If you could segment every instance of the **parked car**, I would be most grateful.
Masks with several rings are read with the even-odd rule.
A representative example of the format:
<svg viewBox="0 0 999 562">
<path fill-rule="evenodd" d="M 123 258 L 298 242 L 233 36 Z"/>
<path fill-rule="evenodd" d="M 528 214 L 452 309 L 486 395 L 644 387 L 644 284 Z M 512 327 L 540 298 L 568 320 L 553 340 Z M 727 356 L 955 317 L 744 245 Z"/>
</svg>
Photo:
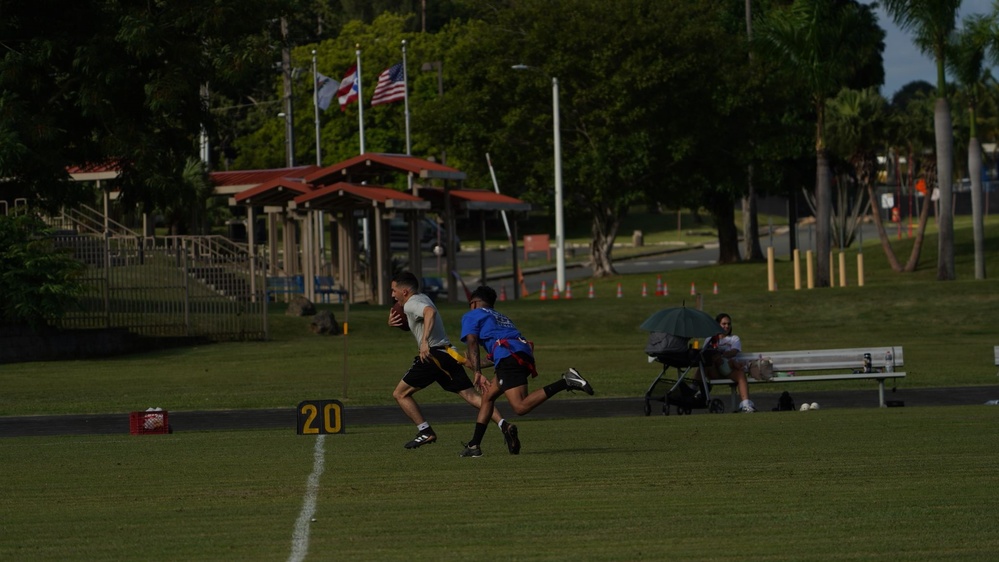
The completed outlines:
<svg viewBox="0 0 999 562">
<path fill-rule="evenodd" d="M 446 238 L 446 230 L 431 218 L 423 217 L 420 221 L 420 246 L 423 251 L 432 252 L 438 244 L 443 245 Z M 398 217 L 390 220 L 390 249 L 395 252 L 406 252 L 409 247 L 409 228 L 405 219 Z M 454 242 L 454 252 L 460 252 L 460 240 L 455 233 Z"/>
<path fill-rule="evenodd" d="M 440 294 L 446 293 L 446 288 L 443 279 L 439 277 L 423 277 L 421 285 L 422 292 L 430 297 L 435 302 Z"/>
</svg>

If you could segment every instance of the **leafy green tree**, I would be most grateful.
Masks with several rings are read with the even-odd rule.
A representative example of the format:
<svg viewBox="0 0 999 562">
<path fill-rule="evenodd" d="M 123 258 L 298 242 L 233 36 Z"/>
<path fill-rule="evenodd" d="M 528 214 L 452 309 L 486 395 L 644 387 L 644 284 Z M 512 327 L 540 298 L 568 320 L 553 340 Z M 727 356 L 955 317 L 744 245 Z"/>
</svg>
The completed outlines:
<svg viewBox="0 0 999 562">
<path fill-rule="evenodd" d="M 957 11 L 961 4 L 961 0 L 884 0 L 884 8 L 901 30 L 914 33 L 914 43 L 922 52 L 933 56 L 937 70 L 937 99 L 934 111 L 934 127 L 936 139 L 937 175 L 939 194 L 938 280 L 952 280 L 956 278 L 954 266 L 954 243 L 952 202 L 953 160 L 953 137 L 951 115 L 947 99 L 946 68 L 946 54 L 949 37 L 954 31 Z"/>
<path fill-rule="evenodd" d="M 12 215 L 0 215 L 0 294 L 5 295 L 0 301 L 0 323 L 15 325 L 27 325 L 37 330 L 60 318 L 76 301 L 82 287 L 77 278 L 84 268 L 83 263 L 75 259 L 65 251 L 56 247 L 46 225 L 35 216 L 20 211 Z"/>
<path fill-rule="evenodd" d="M 596 276 L 614 274 L 611 256 L 620 221 L 631 205 L 646 200 L 673 201 L 696 197 L 696 190 L 719 183 L 697 180 L 693 170 L 696 157 L 717 150 L 718 140 L 725 137 L 725 119 L 739 109 L 726 94 L 745 69 L 745 51 L 729 49 L 733 38 L 720 25 L 722 10 L 711 3 L 641 0 L 607 3 L 577 0 L 503 2 L 500 10 L 483 9 L 478 20 L 450 28 L 452 41 L 443 48 L 446 89 L 432 134 L 435 143 L 448 146 L 448 156 L 473 176 L 488 180 L 484 153 L 491 153 L 502 186 L 524 186 L 516 194 L 546 208 L 552 203 L 553 152 L 552 77 L 559 81 L 565 208 L 567 223 L 589 220 L 592 264 Z M 515 72 L 512 65 L 527 64 L 534 72 Z"/>
<path fill-rule="evenodd" d="M 4 2 L 0 33 L 4 40 L 0 63 L 0 173 L 4 178 L 0 195 L 28 197 L 35 203 L 52 209 L 81 195 L 68 186 L 67 167 L 75 165 L 113 165 L 122 171 L 117 183 L 123 203 L 151 208 L 156 199 L 170 193 L 182 174 L 188 157 L 197 156 L 197 140 L 203 127 L 214 130 L 212 115 L 200 92 L 205 84 L 224 92 L 244 86 L 260 64 L 268 64 L 272 56 L 268 32 L 269 20 L 281 12 L 282 0 L 222 0 L 208 4 L 193 0 L 177 0 L 134 3 L 105 0 L 83 0 L 53 9 L 49 2 Z"/>
<path fill-rule="evenodd" d="M 853 0 L 796 0 L 790 7 L 773 10 L 764 16 L 756 36 L 758 45 L 764 56 L 778 62 L 788 75 L 808 89 L 815 114 L 815 148 L 817 175 L 815 189 L 816 210 L 817 286 L 829 286 L 831 281 L 829 264 L 831 233 L 831 215 L 832 205 L 830 171 L 825 136 L 825 102 L 843 87 L 864 87 L 881 84 L 883 80 L 882 52 L 884 47 L 884 31 L 878 26 L 871 6 L 860 4 Z"/>
</svg>

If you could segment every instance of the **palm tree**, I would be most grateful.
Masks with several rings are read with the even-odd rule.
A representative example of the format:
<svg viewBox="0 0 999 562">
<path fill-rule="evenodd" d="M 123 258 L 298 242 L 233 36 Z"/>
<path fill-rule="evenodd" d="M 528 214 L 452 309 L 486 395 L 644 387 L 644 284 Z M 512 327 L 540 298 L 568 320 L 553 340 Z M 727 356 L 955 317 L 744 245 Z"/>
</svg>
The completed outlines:
<svg viewBox="0 0 999 562">
<path fill-rule="evenodd" d="M 838 217 L 840 225 L 835 233 L 843 246 L 850 244 L 862 218 L 876 201 L 874 190 L 877 183 L 878 160 L 877 156 L 884 143 L 884 134 L 888 112 L 887 102 L 874 87 L 861 90 L 844 89 L 834 98 L 827 101 L 827 138 L 830 151 L 844 161 L 849 172 L 848 181 L 841 181 L 839 186 L 840 196 Z M 847 183 L 856 184 L 857 194 L 848 222 L 849 201 Z M 874 212 L 874 219 L 880 223 L 880 213 Z"/>
<path fill-rule="evenodd" d="M 950 111 L 946 96 L 946 53 L 948 40 L 955 27 L 956 14 L 962 0 L 884 0 L 884 8 L 901 30 L 914 33 L 914 43 L 922 52 L 933 56 L 937 67 L 937 98 L 934 110 L 934 121 L 939 197 L 938 280 L 955 280 L 952 195 L 953 157 L 953 137 Z"/>
<path fill-rule="evenodd" d="M 984 252 L 984 234 L 982 174 L 982 149 L 977 133 L 978 107 L 979 101 L 985 93 L 985 83 L 991 80 L 991 74 L 984 67 L 985 58 L 991 42 L 994 40 L 994 18 L 981 15 L 976 15 L 965 19 L 963 29 L 949 44 L 947 64 L 962 89 L 962 96 L 967 104 L 969 129 L 968 150 L 968 173 L 971 184 L 971 193 L 976 279 L 986 279 Z"/>
<path fill-rule="evenodd" d="M 886 128 L 890 160 L 889 165 L 893 165 L 897 183 L 909 193 L 910 203 L 915 200 L 917 177 L 921 178 L 925 184 L 932 185 L 936 183 L 936 161 L 932 158 L 923 163 L 923 155 L 930 153 L 935 140 L 931 124 L 935 102 L 931 88 L 928 93 L 921 90 L 913 91 L 912 95 L 894 97 Z M 931 205 L 929 192 L 922 199 L 922 206 L 919 210 L 919 222 L 909 259 L 904 267 L 899 266 L 887 237 L 879 225 L 879 232 L 883 248 L 893 269 L 898 272 L 914 272 L 919 262 Z M 906 170 L 902 169 L 900 162 L 903 156 L 906 162 Z M 876 225 L 880 222 L 876 217 Z M 900 188 L 899 195 L 903 195 Z M 910 213 L 914 211 L 910 206 Z M 898 203 L 902 204 L 901 197 Z"/>
<path fill-rule="evenodd" d="M 883 64 L 881 56 L 884 46 L 884 32 L 878 25 L 871 7 L 852 0 L 796 0 L 792 5 L 769 13 L 762 19 L 756 42 L 761 52 L 779 64 L 811 94 L 811 102 L 816 115 L 815 144 L 817 171 L 815 191 L 816 208 L 817 286 L 829 286 L 831 279 L 830 265 L 831 215 L 832 202 L 830 170 L 825 138 L 825 102 L 846 86 L 865 86 L 883 83 Z M 856 84 L 865 77 L 870 83 Z M 879 69 L 879 74 L 872 71 L 872 65 Z"/>
</svg>

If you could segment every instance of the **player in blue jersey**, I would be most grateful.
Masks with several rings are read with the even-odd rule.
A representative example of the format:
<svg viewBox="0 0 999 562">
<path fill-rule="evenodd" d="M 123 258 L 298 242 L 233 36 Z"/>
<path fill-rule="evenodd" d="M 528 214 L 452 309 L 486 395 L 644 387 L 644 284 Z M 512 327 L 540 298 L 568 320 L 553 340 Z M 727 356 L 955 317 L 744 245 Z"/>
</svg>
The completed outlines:
<svg viewBox="0 0 999 562">
<path fill-rule="evenodd" d="M 474 435 L 460 455 L 464 457 L 478 457 L 482 455 L 480 446 L 498 397 L 504 394 L 516 415 L 525 415 L 557 393 L 564 390 L 580 390 L 590 395 L 594 393 L 592 386 L 573 368 L 569 368 L 559 380 L 533 392 L 528 393 L 528 378 L 537 376 L 532 344 L 525 339 L 510 319 L 493 308 L 497 298 L 496 291 L 488 286 L 480 286 L 471 295 L 469 302 L 470 311 L 462 317 L 461 341 L 467 344 L 467 363 L 474 371 L 473 383 L 482 395 L 482 402 L 477 419 Z M 491 381 L 483 375 L 481 349 L 485 350 L 487 358 L 495 364 L 495 376 Z M 511 453 L 518 454 L 520 450 L 520 438 L 513 428 L 513 436 L 506 436 L 508 445 L 512 440 Z"/>
</svg>

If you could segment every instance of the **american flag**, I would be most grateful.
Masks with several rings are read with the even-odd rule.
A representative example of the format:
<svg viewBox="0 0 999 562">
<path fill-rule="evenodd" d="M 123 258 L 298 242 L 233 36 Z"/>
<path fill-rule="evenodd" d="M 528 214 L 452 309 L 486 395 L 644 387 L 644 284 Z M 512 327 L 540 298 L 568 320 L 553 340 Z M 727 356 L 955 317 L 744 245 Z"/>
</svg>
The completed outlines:
<svg viewBox="0 0 999 562">
<path fill-rule="evenodd" d="M 403 100 L 406 94 L 406 83 L 404 79 L 404 73 L 402 64 L 398 63 L 387 69 L 380 74 L 374 91 L 371 103 L 372 106 L 382 104 Z"/>
</svg>

